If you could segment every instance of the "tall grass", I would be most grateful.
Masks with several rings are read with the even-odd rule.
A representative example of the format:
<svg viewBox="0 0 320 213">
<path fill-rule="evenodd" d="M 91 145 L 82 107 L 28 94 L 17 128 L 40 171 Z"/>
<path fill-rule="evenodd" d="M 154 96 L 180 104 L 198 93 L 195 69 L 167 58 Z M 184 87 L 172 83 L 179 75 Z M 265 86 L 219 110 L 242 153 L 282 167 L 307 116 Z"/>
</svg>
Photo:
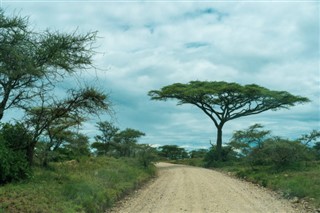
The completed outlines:
<svg viewBox="0 0 320 213">
<path fill-rule="evenodd" d="M 135 188 L 155 174 L 155 167 L 144 168 L 134 159 L 124 159 L 106 158 L 102 157 L 100 158 L 88 158 L 82 159 L 78 162 L 74 161 L 52 164 L 50 168 L 45 170 L 39 168 L 35 168 L 34 177 L 30 180 L 24 182 L 8 184 L 0 187 L 0 212 L 71 212 L 89 212 L 87 213 L 103 212 L 129 191 Z"/>
</svg>

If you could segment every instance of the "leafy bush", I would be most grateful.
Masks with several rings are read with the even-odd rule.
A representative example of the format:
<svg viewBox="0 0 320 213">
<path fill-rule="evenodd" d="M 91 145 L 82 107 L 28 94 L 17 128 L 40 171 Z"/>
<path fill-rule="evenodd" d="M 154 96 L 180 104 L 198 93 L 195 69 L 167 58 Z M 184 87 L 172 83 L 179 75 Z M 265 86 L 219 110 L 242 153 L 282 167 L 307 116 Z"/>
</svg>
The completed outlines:
<svg viewBox="0 0 320 213">
<path fill-rule="evenodd" d="M 4 142 L 2 138 L 0 141 L 0 184 L 2 184 L 13 181 L 24 179 L 30 176 L 31 172 L 31 170 L 27 161 L 24 153 L 20 151 L 14 151 L 7 147 Z"/>
<path fill-rule="evenodd" d="M 159 152 L 159 156 L 170 160 L 174 160 L 187 158 L 189 157 L 187 151 L 186 152 L 185 148 L 177 146 L 178 145 L 166 145 L 158 147 Z"/>
<path fill-rule="evenodd" d="M 313 147 L 314 153 L 315 151 L 316 159 L 319 160 L 320 160 L 320 142 L 316 142 L 314 146 Z"/>
<path fill-rule="evenodd" d="M 13 150 L 22 150 L 26 151 L 27 148 L 31 140 L 31 135 L 30 133 L 23 124 L 19 123 L 14 124 L 6 123 L 5 124 L 1 124 L 0 134 L 6 144 L 7 147 Z"/>
<path fill-rule="evenodd" d="M 266 140 L 263 144 L 262 148 L 253 155 L 251 157 L 253 161 L 260 162 L 260 164 L 271 164 L 278 168 L 284 168 L 296 163 L 304 160 L 308 160 L 308 150 L 306 146 L 297 141 L 291 141 L 286 139 L 276 138 Z"/>
<path fill-rule="evenodd" d="M 236 158 L 236 154 L 232 149 L 232 147 L 228 146 L 226 146 L 222 147 L 221 157 L 221 161 L 218 158 L 218 156 L 215 145 L 214 147 L 213 145 L 212 147 L 207 153 L 204 158 L 205 166 L 206 167 L 218 167 L 218 166 L 221 162 L 231 161 L 235 160 Z"/>
<path fill-rule="evenodd" d="M 8 182 L 20 180 L 29 177 L 31 173 L 31 169 L 28 162 L 27 157 L 27 151 L 29 143 L 31 139 L 30 135 L 26 128 L 20 123 L 12 124 L 7 123 L 5 124 L 1 124 L 0 135 L 0 185 Z"/>
<path fill-rule="evenodd" d="M 146 168 L 158 159 L 158 157 L 156 149 L 146 144 L 140 144 L 139 146 L 139 150 L 137 154 L 138 155 L 138 159 L 139 163 L 145 167 Z"/>
</svg>

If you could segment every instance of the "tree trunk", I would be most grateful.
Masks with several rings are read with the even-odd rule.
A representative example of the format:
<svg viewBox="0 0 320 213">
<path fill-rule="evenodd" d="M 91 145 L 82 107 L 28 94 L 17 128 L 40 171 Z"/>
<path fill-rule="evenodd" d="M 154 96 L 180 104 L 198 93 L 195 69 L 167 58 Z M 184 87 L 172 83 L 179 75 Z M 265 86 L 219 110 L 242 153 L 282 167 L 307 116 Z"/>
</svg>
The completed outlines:
<svg viewBox="0 0 320 213">
<path fill-rule="evenodd" d="M 49 162 L 49 155 L 51 150 L 50 149 L 50 145 L 49 147 L 45 149 L 44 154 L 44 158 L 42 160 L 42 166 L 46 168 L 47 166 L 48 168 Z"/>
<path fill-rule="evenodd" d="M 220 127 L 217 127 L 217 135 L 216 148 L 217 156 L 217 160 L 220 161 L 222 160 L 222 126 L 218 126 Z"/>
<path fill-rule="evenodd" d="M 5 107 L 6 102 L 5 104 L 4 99 L 0 104 L 0 119 L 1 121 L 4 115 Z"/>
<path fill-rule="evenodd" d="M 34 165 L 33 164 L 34 151 L 35 147 L 35 143 L 32 143 L 28 145 L 27 150 L 27 158 L 29 165 L 30 166 Z"/>
</svg>

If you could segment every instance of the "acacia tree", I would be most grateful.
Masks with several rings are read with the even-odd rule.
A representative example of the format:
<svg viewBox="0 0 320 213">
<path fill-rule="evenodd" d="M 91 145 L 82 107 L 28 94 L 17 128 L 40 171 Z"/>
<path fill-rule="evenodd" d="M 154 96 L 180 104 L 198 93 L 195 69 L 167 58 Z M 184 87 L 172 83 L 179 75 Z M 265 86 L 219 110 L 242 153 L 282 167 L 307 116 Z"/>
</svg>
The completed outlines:
<svg viewBox="0 0 320 213">
<path fill-rule="evenodd" d="M 73 159 L 82 156 L 90 156 L 89 137 L 85 135 L 78 132 L 73 132 L 70 138 L 66 142 L 63 147 L 60 152 L 66 153 L 66 154 L 69 159 Z"/>
<path fill-rule="evenodd" d="M 44 32 L 35 32 L 29 29 L 28 19 L 24 17 L 6 17 L 0 8 L 0 121 L 3 117 L 5 110 L 14 107 L 21 107 L 26 105 L 32 103 L 33 98 L 38 97 L 40 93 L 52 90 L 57 82 L 66 77 L 67 75 L 92 66 L 92 57 L 94 53 L 92 45 L 96 37 L 96 32 L 90 32 L 86 34 L 79 35 L 75 32 L 71 34 L 56 32 L 51 32 L 48 30 Z"/>
<path fill-rule="evenodd" d="M 69 96 L 64 99 L 56 101 L 53 101 L 49 104 L 47 103 L 48 99 L 43 99 L 42 104 L 38 107 L 28 109 L 24 119 L 26 124 L 32 133 L 32 139 L 28 147 L 27 154 L 29 163 L 32 164 L 33 161 L 34 149 L 37 144 L 43 136 L 49 136 L 49 142 L 48 147 L 57 146 L 57 148 L 62 144 L 58 141 L 59 132 L 66 130 L 70 127 L 81 124 L 86 119 L 89 114 L 94 114 L 98 115 L 101 112 L 108 111 L 110 106 L 107 96 L 93 88 L 86 88 L 79 90 L 70 90 Z"/>
<path fill-rule="evenodd" d="M 94 137 L 96 141 L 92 144 L 92 148 L 98 149 L 97 150 L 97 152 L 103 152 L 104 155 L 107 155 L 108 151 L 109 151 L 113 143 L 114 145 L 114 138 L 117 134 L 119 130 L 120 129 L 113 124 L 113 123 L 106 121 L 102 122 L 98 122 L 97 125 L 98 129 L 100 132 L 100 134 Z"/>
<path fill-rule="evenodd" d="M 230 146 L 240 151 L 242 155 L 246 156 L 251 153 L 253 148 L 257 149 L 261 148 L 263 143 L 266 138 L 270 133 L 270 131 L 268 130 L 261 130 L 263 129 L 263 125 L 259 124 L 255 124 L 244 130 L 239 130 L 234 132 L 231 140 L 229 143 Z"/>
<path fill-rule="evenodd" d="M 311 130 L 313 131 L 308 134 L 303 134 L 298 140 L 302 142 L 303 144 L 307 146 L 313 143 L 316 143 L 317 141 L 320 137 L 320 131 L 318 130 Z"/>
<path fill-rule="evenodd" d="M 309 98 L 293 95 L 285 91 L 273 91 L 263 87 L 253 84 L 243 86 L 236 83 L 220 82 L 196 81 L 192 81 L 186 84 L 178 83 L 166 86 L 159 90 L 153 90 L 148 93 L 152 100 L 161 100 L 165 101 L 169 99 L 178 99 L 178 105 L 187 104 L 191 104 L 201 109 L 213 122 L 217 130 L 217 137 L 216 144 L 218 159 L 221 159 L 222 141 L 222 130 L 225 123 L 231 120 L 246 116 L 258 114 L 270 110 L 288 109 L 288 108 L 300 103 L 309 102 Z"/>
<path fill-rule="evenodd" d="M 129 128 L 126 128 L 126 129 L 116 134 L 114 140 L 115 138 L 115 147 L 119 153 L 121 157 L 129 157 L 135 154 L 134 152 L 137 145 L 138 139 L 143 136 L 145 136 L 145 133 L 141 132 L 141 131 Z"/>
</svg>

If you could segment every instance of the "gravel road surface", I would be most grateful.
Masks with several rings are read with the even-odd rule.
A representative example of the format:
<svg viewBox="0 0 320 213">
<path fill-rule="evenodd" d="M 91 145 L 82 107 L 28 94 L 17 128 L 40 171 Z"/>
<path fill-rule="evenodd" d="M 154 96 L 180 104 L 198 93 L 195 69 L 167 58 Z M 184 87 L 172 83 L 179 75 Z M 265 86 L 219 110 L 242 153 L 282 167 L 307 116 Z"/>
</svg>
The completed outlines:
<svg viewBox="0 0 320 213">
<path fill-rule="evenodd" d="M 194 167 L 164 163 L 158 163 L 159 171 L 159 176 L 141 189 L 133 193 L 132 195 L 120 202 L 118 206 L 107 212 L 128 213 L 175 213 L 184 212 L 203 213 L 208 212 L 227 213 L 286 213 L 301 212 L 293 208 L 291 203 L 276 196 L 267 190 L 256 186 L 250 183 L 233 178 L 218 172 L 206 169 Z"/>
</svg>

